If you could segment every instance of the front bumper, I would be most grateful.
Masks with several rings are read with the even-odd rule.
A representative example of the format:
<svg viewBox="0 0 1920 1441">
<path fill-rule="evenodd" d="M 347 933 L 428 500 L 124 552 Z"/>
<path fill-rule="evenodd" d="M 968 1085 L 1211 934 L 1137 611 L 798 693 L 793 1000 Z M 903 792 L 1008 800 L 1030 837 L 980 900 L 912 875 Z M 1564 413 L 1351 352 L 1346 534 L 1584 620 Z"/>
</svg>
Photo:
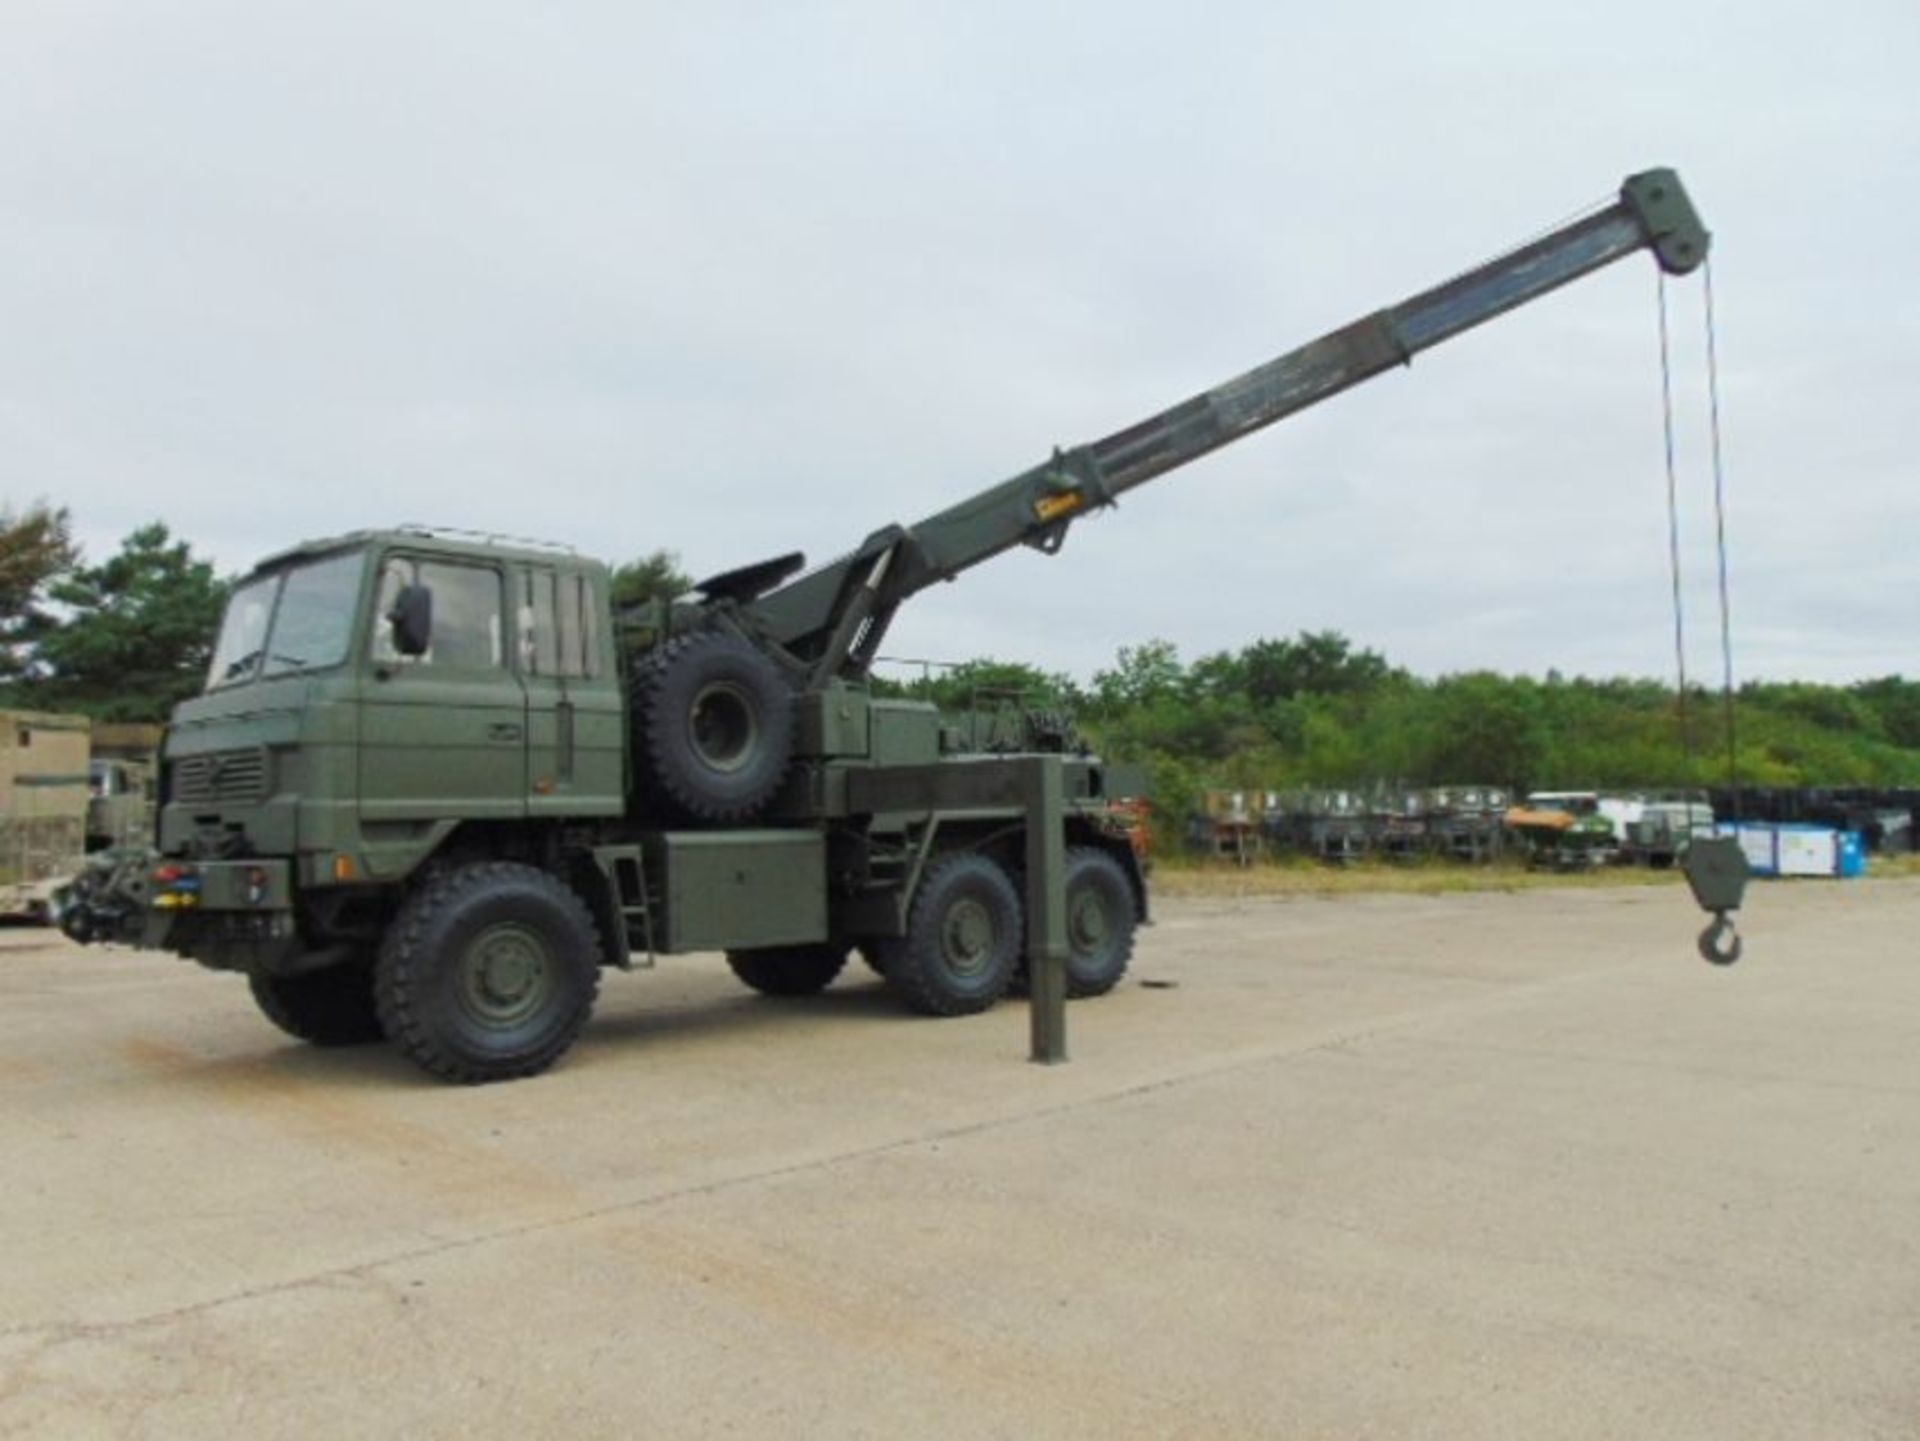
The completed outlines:
<svg viewBox="0 0 1920 1441">
<path fill-rule="evenodd" d="M 303 949 L 295 917 L 290 863 L 283 859 L 244 859 L 227 861 L 161 861 L 150 871 L 140 946 L 164 949 L 217 970 L 272 971 L 281 969 Z"/>
</svg>

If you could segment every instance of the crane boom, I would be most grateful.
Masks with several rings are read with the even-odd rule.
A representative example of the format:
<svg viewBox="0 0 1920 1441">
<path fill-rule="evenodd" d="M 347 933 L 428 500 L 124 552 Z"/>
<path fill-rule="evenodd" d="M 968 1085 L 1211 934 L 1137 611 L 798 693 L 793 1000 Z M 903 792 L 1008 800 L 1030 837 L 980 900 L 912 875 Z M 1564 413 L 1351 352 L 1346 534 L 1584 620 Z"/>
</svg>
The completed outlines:
<svg viewBox="0 0 1920 1441">
<path fill-rule="evenodd" d="M 1651 249 L 1666 272 L 1684 275 L 1703 262 L 1711 241 L 1677 175 L 1667 168 L 1629 176 L 1612 203 L 1426 291 L 1350 324 L 1110 436 L 1055 454 L 1043 463 L 908 527 L 890 526 L 875 532 L 850 554 L 751 601 L 754 628 L 810 668 L 813 683 L 864 673 L 895 610 L 909 596 L 1021 544 L 1054 553 L 1073 518 L 1113 503 L 1120 494 L 1395 367 L 1411 363 L 1412 356 L 1642 249 Z"/>
</svg>

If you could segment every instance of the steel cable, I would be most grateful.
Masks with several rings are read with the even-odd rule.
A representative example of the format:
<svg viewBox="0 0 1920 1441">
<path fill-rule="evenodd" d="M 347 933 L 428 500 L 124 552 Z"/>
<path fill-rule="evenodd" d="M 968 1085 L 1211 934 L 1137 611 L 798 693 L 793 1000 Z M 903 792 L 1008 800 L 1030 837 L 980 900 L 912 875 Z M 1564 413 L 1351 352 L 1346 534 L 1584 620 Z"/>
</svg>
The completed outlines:
<svg viewBox="0 0 1920 1441">
<path fill-rule="evenodd" d="M 1677 487 L 1675 427 L 1666 282 L 1665 271 L 1657 271 L 1657 300 L 1663 429 L 1668 519 L 1671 591 L 1678 690 L 1677 715 L 1683 754 L 1691 771 L 1694 753 L 1691 729 L 1688 722 L 1688 692 L 1684 640 L 1684 618 Z"/>
<path fill-rule="evenodd" d="M 1734 668 L 1731 641 L 1730 594 L 1725 507 L 1725 491 L 1717 358 L 1717 339 L 1711 257 L 1703 266 L 1703 286 L 1712 473 L 1713 477 L 1723 673 L 1723 698 L 1729 780 L 1735 820 L 1739 818 L 1741 807 L 1737 747 Z"/>
</svg>

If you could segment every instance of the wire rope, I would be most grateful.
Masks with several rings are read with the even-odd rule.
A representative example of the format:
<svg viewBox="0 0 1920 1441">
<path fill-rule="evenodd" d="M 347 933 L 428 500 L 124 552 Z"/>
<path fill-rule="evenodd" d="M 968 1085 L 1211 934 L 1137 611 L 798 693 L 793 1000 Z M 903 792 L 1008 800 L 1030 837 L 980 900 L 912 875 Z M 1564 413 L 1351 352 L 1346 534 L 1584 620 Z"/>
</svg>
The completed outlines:
<svg viewBox="0 0 1920 1441">
<path fill-rule="evenodd" d="M 1677 715 L 1683 754 L 1690 770 L 1694 757 L 1693 738 L 1688 716 L 1688 690 L 1684 638 L 1684 610 L 1679 523 L 1674 404 L 1666 277 L 1663 269 L 1657 273 L 1657 303 L 1671 592 L 1676 669 L 1678 678 Z"/>
<path fill-rule="evenodd" d="M 1735 821 L 1739 818 L 1741 807 L 1736 725 L 1735 682 L 1731 633 L 1731 614 L 1722 433 L 1717 353 L 1717 334 L 1711 258 L 1703 266 L 1703 293 L 1709 408 L 1711 462 L 1713 478 L 1723 679 L 1723 703 L 1728 775 Z"/>
</svg>

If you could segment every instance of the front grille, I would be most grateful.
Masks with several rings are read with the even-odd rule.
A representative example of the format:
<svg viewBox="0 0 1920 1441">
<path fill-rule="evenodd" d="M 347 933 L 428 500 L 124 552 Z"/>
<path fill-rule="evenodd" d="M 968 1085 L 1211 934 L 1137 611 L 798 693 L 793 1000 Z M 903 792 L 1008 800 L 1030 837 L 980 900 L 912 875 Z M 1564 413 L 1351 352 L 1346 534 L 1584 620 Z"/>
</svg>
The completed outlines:
<svg viewBox="0 0 1920 1441">
<path fill-rule="evenodd" d="M 195 804 L 261 801 L 268 792 L 267 754 L 263 748 L 244 748 L 182 757 L 172 763 L 170 798 L 174 801 Z"/>
</svg>

